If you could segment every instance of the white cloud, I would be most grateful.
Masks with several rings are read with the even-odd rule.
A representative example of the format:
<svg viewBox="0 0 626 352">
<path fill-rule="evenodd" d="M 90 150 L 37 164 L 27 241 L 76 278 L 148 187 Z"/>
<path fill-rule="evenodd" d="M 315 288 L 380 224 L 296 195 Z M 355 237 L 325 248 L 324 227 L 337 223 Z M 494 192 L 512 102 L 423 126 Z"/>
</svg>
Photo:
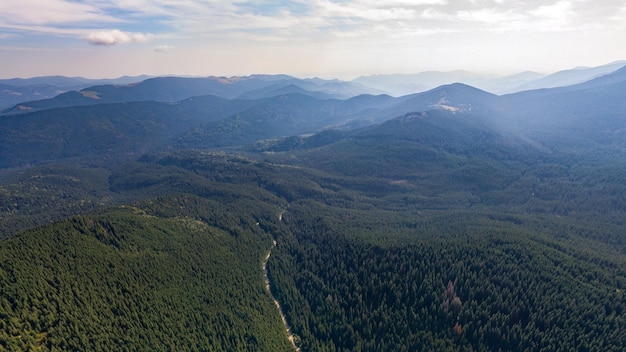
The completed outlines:
<svg viewBox="0 0 626 352">
<path fill-rule="evenodd" d="M 421 18 L 428 20 L 441 21 L 446 21 L 451 19 L 453 17 L 448 14 L 434 8 L 430 7 L 428 8 L 427 8 L 421 12 Z"/>
<path fill-rule="evenodd" d="M 538 17 L 551 18 L 560 18 L 569 13 L 571 13 L 572 5 L 571 1 L 560 1 L 556 3 L 551 5 L 542 5 L 535 9 L 527 12 L 533 15 Z"/>
<path fill-rule="evenodd" d="M 588 26 L 590 21 L 594 21 L 591 17 L 587 19 L 588 24 L 581 21 L 575 21 L 576 14 L 572 2 L 568 1 L 560 1 L 551 5 L 543 5 L 527 12 L 532 16 L 527 22 L 533 25 L 537 31 L 552 32 L 568 31 L 575 30 L 577 27 Z"/>
<path fill-rule="evenodd" d="M 165 52 L 169 51 L 173 49 L 173 47 L 168 45 L 160 45 L 155 48 L 156 53 L 157 52 Z"/>
<path fill-rule="evenodd" d="M 573 0 L 557 0 L 547 5 L 545 1 L 489 0 L 458 1 L 440 0 L 292 0 L 288 2 L 273 2 L 269 5 L 249 0 L 80 0 L 31 0 L 9 1 L 0 1 L 0 27 L 60 34 L 70 34 L 90 38 L 90 42 L 102 45 L 111 45 L 121 42 L 138 41 L 131 32 L 129 40 L 119 33 L 105 32 L 90 33 L 95 25 L 100 28 L 118 28 L 122 31 L 149 26 L 151 32 L 181 38 L 199 38 L 204 36 L 216 38 L 239 37 L 244 33 L 246 38 L 275 38 L 283 40 L 305 40 L 318 39 L 322 36 L 368 36 L 374 33 L 437 33 L 441 31 L 483 30 L 504 31 L 520 31 L 527 30 L 560 31 L 577 22 L 576 11 L 588 13 L 593 9 L 616 10 L 620 4 L 605 2 L 592 2 Z M 598 23 L 606 21 L 608 16 L 586 15 L 584 21 Z"/>
<path fill-rule="evenodd" d="M 544 5 L 537 8 L 528 12 L 530 14 L 536 17 L 553 21 L 557 23 L 561 23 L 563 24 L 568 23 L 571 17 L 573 17 L 574 13 L 571 1 L 559 1 L 558 3 L 551 5 Z"/>
<path fill-rule="evenodd" d="M 113 30 L 93 32 L 88 35 L 85 39 L 92 44 L 95 45 L 112 46 L 112 45 L 135 42 L 145 42 L 147 39 L 147 35 L 140 33 L 126 33 L 116 29 Z"/>
<path fill-rule="evenodd" d="M 85 22 L 95 22 L 99 21 L 114 22 L 120 21 L 114 17 L 108 15 L 100 8 L 96 6 L 88 4 L 65 0 L 22 0 L 18 1 L 0 1 L 0 27 L 4 24 L 25 25 L 23 26 L 31 25 L 36 26 L 74 23 Z"/>
<path fill-rule="evenodd" d="M 464 21 L 476 22 L 480 22 L 488 24 L 493 24 L 504 23 L 512 21 L 523 20 L 524 17 L 509 10 L 505 11 L 487 8 L 483 9 L 471 11 L 460 11 L 456 14 L 458 18 Z"/>
<path fill-rule="evenodd" d="M 626 5 L 624 5 L 620 7 L 608 18 L 611 20 L 622 24 L 626 23 Z"/>
<path fill-rule="evenodd" d="M 369 6 L 382 7 L 388 7 L 401 6 L 408 7 L 426 5 L 444 5 L 448 4 L 448 0 L 356 0 L 351 3 L 361 4 L 365 4 Z"/>
</svg>

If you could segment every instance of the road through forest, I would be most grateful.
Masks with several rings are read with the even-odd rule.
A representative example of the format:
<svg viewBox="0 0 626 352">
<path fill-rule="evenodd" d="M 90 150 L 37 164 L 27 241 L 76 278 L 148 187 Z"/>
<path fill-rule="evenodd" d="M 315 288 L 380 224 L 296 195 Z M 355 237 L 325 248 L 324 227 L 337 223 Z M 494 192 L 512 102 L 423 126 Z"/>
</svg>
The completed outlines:
<svg viewBox="0 0 626 352">
<path fill-rule="evenodd" d="M 267 264 L 271 255 L 272 250 L 276 245 L 276 241 L 274 241 L 272 247 L 268 251 L 263 261 L 262 265 L 262 269 L 264 273 L 265 283 L 266 289 L 269 295 L 273 301 L 277 308 L 285 328 L 289 340 L 297 351 L 300 351 L 300 348 L 296 345 L 295 341 L 294 336 L 288 324 L 285 316 L 281 306 L 277 299 L 273 295 L 270 288 L 270 283 L 268 275 Z"/>
</svg>

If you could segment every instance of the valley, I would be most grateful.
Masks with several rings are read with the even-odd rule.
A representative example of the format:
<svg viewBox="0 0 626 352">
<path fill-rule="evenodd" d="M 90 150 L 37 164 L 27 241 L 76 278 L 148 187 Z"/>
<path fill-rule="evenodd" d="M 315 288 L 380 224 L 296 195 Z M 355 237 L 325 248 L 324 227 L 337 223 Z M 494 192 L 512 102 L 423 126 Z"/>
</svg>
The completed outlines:
<svg viewBox="0 0 626 352">
<path fill-rule="evenodd" d="M 626 346 L 626 236 L 626 178 L 623 152 L 626 147 L 626 69 L 617 67 L 571 85 L 498 95 L 461 83 L 445 84 L 426 91 L 395 97 L 362 83 L 263 75 L 226 79 L 153 78 L 126 86 L 104 85 L 80 88 L 98 94 L 99 100 L 72 91 L 46 100 L 19 103 L 33 110 L 24 114 L 8 108 L 0 118 L 0 350 L 333 351 L 623 351 Z M 555 76 L 575 80 L 572 72 Z"/>
</svg>

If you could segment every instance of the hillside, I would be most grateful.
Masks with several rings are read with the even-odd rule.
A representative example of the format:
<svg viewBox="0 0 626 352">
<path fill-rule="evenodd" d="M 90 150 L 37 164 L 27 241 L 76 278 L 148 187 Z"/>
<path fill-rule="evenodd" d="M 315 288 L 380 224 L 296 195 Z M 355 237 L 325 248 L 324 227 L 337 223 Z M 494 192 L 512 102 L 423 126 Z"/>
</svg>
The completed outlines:
<svg viewBox="0 0 626 352">
<path fill-rule="evenodd" d="M 102 213 L 76 217 L 20 234 L 2 242 L 0 249 L 0 285 L 3 289 L 0 298 L 0 346 L 7 350 L 89 350 L 93 351 L 120 350 L 148 350 L 291 351 L 290 346 L 276 310 L 264 288 L 260 269 L 261 261 L 271 244 L 271 236 L 255 226 L 252 212 L 237 219 L 229 210 L 236 204 L 225 204 L 189 196 L 181 195 L 158 199 L 158 206 L 152 203 L 121 207 Z"/>
<path fill-rule="evenodd" d="M 2 117 L 0 128 L 1 145 L 0 150 L 0 167 L 13 167 L 73 159 L 92 159 L 97 164 L 97 160 L 137 157 L 150 150 L 167 146 L 173 138 L 192 128 L 210 121 L 223 119 L 248 108 L 258 102 L 252 101 L 229 100 L 211 96 L 191 98 L 175 104 L 151 102 L 143 102 L 82 106 L 68 108 L 47 110 L 28 114 Z"/>
<path fill-rule="evenodd" d="M 621 69 L 614 72 L 580 84 L 559 88 L 535 90 L 499 97 L 497 108 L 503 128 L 529 136 L 541 144 L 564 151 L 576 149 L 575 153 L 581 154 L 592 153 L 608 147 L 611 154 L 625 145 L 622 130 L 625 126 L 626 106 L 623 93 L 626 88 L 626 70 Z"/>
</svg>

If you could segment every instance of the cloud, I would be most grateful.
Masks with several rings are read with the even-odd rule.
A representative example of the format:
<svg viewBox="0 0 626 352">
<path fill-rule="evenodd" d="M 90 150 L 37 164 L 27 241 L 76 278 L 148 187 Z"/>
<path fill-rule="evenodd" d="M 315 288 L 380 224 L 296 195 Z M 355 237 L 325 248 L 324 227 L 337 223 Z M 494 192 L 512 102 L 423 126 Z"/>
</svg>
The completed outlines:
<svg viewBox="0 0 626 352">
<path fill-rule="evenodd" d="M 110 46 L 118 44 L 130 43 L 135 42 L 145 42 L 147 39 L 147 35 L 140 33 L 126 33 L 116 29 L 113 30 L 93 32 L 88 35 L 85 39 L 93 45 Z"/>
<path fill-rule="evenodd" d="M 418 35 L 425 36 L 446 33 L 480 31 L 503 32 L 555 32 L 568 31 L 592 25 L 604 25 L 610 17 L 623 18 L 624 12 L 618 12 L 619 5 L 611 2 L 593 2 L 586 0 L 531 0 L 522 2 L 517 0 L 474 0 L 470 1 L 426 0 L 277 0 L 270 1 L 234 0 L 212 1 L 200 0 L 21 0 L 16 3 L 0 2 L 0 28 L 10 28 L 17 31 L 31 31 L 82 38 L 94 45 L 110 45 L 146 41 L 146 35 L 138 32 L 151 33 L 149 37 L 173 40 L 205 40 L 205 42 L 291 42 L 295 41 L 326 42 L 342 38 L 384 39 Z M 118 28 L 114 30 L 95 31 L 100 28 Z M 159 47 L 154 50 L 161 52 L 169 49 Z"/>
<path fill-rule="evenodd" d="M 108 15 L 101 9 L 94 4 L 64 0 L 22 0 L 18 1 L 4 1 L 0 2 L 0 20 L 3 22 L 25 25 L 47 25 L 54 24 L 75 23 L 85 21 L 117 21 L 116 18 Z"/>
<path fill-rule="evenodd" d="M 173 47 L 168 45 L 160 45 L 155 48 L 156 53 L 157 52 L 165 52 L 169 51 L 173 49 Z"/>
<path fill-rule="evenodd" d="M 538 18 L 543 19 L 556 26 L 560 25 L 564 25 L 569 23 L 571 18 L 574 17 L 575 13 L 573 10 L 572 3 L 568 1 L 559 1 L 558 3 L 551 5 L 545 5 L 541 6 L 536 9 L 528 12 L 532 15 Z"/>
<path fill-rule="evenodd" d="M 523 19 L 522 16 L 516 14 L 510 11 L 501 11 L 493 9 L 480 9 L 482 10 L 468 11 L 459 11 L 456 16 L 463 21 L 476 22 L 480 22 L 490 24 L 505 23 L 514 20 L 518 20 Z"/>
</svg>

